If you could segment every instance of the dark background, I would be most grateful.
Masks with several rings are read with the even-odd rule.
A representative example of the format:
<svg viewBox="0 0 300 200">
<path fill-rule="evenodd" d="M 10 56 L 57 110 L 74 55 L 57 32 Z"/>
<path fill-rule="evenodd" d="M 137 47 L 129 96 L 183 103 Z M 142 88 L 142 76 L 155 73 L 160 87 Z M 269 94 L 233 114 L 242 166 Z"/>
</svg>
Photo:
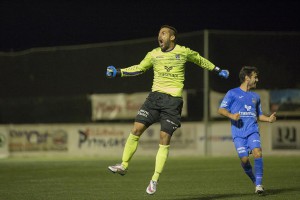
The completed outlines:
<svg viewBox="0 0 300 200">
<path fill-rule="evenodd" d="M 300 26 L 299 9 L 300 5 L 299 1 L 221 1 L 211 0 L 203 1 L 199 0 L 161 1 L 154 0 L 150 1 L 134 1 L 130 0 L 126 1 L 105 0 L 97 1 L 13 1 L 1 1 L 0 6 L 0 51 L 16 51 L 36 47 L 84 44 L 89 43 L 98 43 L 156 36 L 159 28 L 163 24 L 169 24 L 175 26 L 180 33 L 195 31 L 200 31 L 206 29 L 231 30 L 264 31 L 300 31 Z"/>
<path fill-rule="evenodd" d="M 300 61 L 298 57 L 300 50 L 300 21 L 298 12 L 300 3 L 292 1 L 277 2 L 269 1 L 258 2 L 250 1 L 195 1 L 191 0 L 181 1 L 109 1 L 0 1 L 0 123 L 74 123 L 91 122 L 91 102 L 89 98 L 90 94 L 147 92 L 151 90 L 153 75 L 152 69 L 148 71 L 143 75 L 126 79 L 109 79 L 105 77 L 105 72 L 108 65 L 123 67 L 137 64 L 142 60 L 146 53 L 157 46 L 156 38 L 161 24 L 169 24 L 175 26 L 182 35 L 190 35 L 179 38 L 179 44 L 187 46 L 203 55 L 204 51 L 203 34 L 204 29 L 210 29 L 210 47 L 209 58 L 213 63 L 229 70 L 232 76 L 227 80 L 222 79 L 213 73 L 209 73 L 210 89 L 220 92 L 226 92 L 229 88 L 239 86 L 238 73 L 242 65 L 256 65 L 260 70 L 258 89 L 265 89 L 269 90 L 299 88 L 300 84 L 298 75 L 300 70 Z M 203 69 L 187 62 L 185 87 L 188 91 L 188 117 L 183 119 L 187 121 L 201 120 L 203 116 Z M 71 46 L 81 44 L 94 44 L 84 48 Z M 141 42 L 124 40 L 144 38 Z M 34 49 L 38 47 L 54 47 L 56 48 Z M 192 32 L 198 35 L 183 34 Z M 108 42 L 123 41 L 119 43 Z"/>
</svg>

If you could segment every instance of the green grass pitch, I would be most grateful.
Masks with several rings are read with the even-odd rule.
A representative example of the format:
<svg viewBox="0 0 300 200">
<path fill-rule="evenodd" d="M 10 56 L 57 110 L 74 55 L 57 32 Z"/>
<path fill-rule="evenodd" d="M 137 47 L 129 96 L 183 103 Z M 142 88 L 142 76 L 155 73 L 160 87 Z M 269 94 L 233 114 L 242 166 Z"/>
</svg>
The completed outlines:
<svg viewBox="0 0 300 200">
<path fill-rule="evenodd" d="M 177 200 L 208 200 L 235 199 L 239 200 L 256 199 L 265 199 L 279 200 L 300 199 L 300 156 L 264 156 L 264 184 L 266 191 L 265 196 L 259 196 L 254 193 L 254 187 L 240 166 L 238 158 L 234 157 L 195 157 L 181 158 L 169 157 L 166 164 L 164 171 L 160 178 L 157 191 L 154 195 L 148 195 L 145 191 L 154 170 L 154 155 L 146 158 L 140 157 L 134 157 L 131 162 L 129 172 L 124 176 L 114 174 L 108 171 L 107 166 L 118 162 L 119 158 L 60 158 L 12 158 L 0 160 L 0 200 L 103 200 L 142 200 L 146 199 Z"/>
</svg>

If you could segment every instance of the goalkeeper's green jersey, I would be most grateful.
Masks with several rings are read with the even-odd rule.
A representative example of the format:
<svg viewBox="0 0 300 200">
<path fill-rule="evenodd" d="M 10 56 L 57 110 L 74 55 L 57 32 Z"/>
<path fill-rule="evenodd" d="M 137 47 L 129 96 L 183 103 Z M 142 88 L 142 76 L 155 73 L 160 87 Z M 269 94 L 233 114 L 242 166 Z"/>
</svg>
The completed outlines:
<svg viewBox="0 0 300 200">
<path fill-rule="evenodd" d="M 149 52 L 147 54 L 140 64 L 121 69 L 121 76 L 123 77 L 140 75 L 153 66 L 154 76 L 152 88 L 153 93 L 155 91 L 168 94 L 177 97 L 181 97 L 184 85 L 185 65 L 186 61 L 192 62 L 201 67 L 208 70 L 214 70 L 215 65 L 206 59 L 201 56 L 198 52 L 194 51 L 189 48 L 182 46 L 176 45 L 174 49 L 168 52 L 162 52 L 160 47 L 156 48 Z"/>
</svg>

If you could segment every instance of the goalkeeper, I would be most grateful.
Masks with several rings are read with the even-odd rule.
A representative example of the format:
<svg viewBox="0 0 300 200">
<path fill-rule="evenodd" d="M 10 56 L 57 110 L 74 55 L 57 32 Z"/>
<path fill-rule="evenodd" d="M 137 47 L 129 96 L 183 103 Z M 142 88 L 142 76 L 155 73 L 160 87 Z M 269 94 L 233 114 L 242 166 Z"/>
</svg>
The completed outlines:
<svg viewBox="0 0 300 200">
<path fill-rule="evenodd" d="M 128 137 L 123 152 L 122 163 L 107 167 L 109 170 L 120 175 L 125 175 L 128 169 L 129 163 L 137 149 L 140 137 L 149 126 L 157 122 L 161 124 L 159 148 L 156 157 L 155 168 L 154 173 L 146 190 L 147 194 L 154 194 L 156 191 L 157 184 L 166 162 L 169 152 L 171 138 L 174 131 L 181 126 L 181 111 L 183 106 L 182 93 L 184 85 L 185 64 L 187 61 L 192 62 L 206 70 L 213 71 L 221 77 L 228 78 L 229 74 L 229 70 L 222 70 L 206 59 L 200 56 L 198 52 L 192 50 L 186 47 L 176 44 L 177 34 L 177 30 L 173 27 L 168 25 L 164 25 L 159 29 L 158 39 L 159 47 L 148 52 L 144 59 L 138 65 L 134 65 L 126 68 L 118 69 L 113 66 L 107 67 L 106 76 L 110 78 L 119 77 L 127 77 L 140 75 L 153 66 L 154 76 L 152 90 L 137 114 L 133 127 Z"/>
</svg>

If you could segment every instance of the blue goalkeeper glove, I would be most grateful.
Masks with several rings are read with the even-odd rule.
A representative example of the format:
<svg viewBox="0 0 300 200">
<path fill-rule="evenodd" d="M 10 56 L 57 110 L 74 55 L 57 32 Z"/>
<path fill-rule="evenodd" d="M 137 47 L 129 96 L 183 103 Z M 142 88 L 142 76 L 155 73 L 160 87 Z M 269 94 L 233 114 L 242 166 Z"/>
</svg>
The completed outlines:
<svg viewBox="0 0 300 200">
<path fill-rule="evenodd" d="M 117 69 L 113 66 L 109 66 L 107 67 L 106 76 L 109 78 L 113 78 L 117 76 Z"/>
<path fill-rule="evenodd" d="M 229 76 L 229 71 L 227 70 L 222 70 L 218 67 L 216 66 L 214 69 L 215 73 L 216 71 L 220 77 L 227 79 Z"/>
<path fill-rule="evenodd" d="M 218 75 L 221 77 L 225 78 L 226 80 L 229 76 L 229 71 L 227 70 L 221 70 Z"/>
</svg>

